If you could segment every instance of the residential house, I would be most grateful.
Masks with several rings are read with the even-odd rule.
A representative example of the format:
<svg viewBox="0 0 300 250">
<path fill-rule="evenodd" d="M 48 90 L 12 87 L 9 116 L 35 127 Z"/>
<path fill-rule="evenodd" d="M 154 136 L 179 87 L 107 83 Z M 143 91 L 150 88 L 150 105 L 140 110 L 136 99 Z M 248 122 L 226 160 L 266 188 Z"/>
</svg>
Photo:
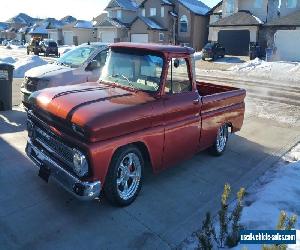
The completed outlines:
<svg viewBox="0 0 300 250">
<path fill-rule="evenodd" d="M 131 22 L 137 17 L 138 9 L 138 3 L 132 0 L 111 0 L 105 9 L 107 12 L 107 17 L 101 22 L 96 24 L 95 28 L 97 28 L 97 40 L 101 42 L 111 43 L 116 42 L 125 41 L 129 41 L 128 37 L 128 33 L 130 26 Z"/>
<path fill-rule="evenodd" d="M 48 33 L 47 29 L 48 23 L 42 22 L 38 23 L 37 23 L 33 25 L 30 29 L 28 33 L 31 37 L 35 37 L 48 38 Z"/>
<path fill-rule="evenodd" d="M 175 21 L 175 17 L 171 16 L 174 10 L 174 4 L 167 0 L 144 0 L 139 7 L 139 14 L 134 20 L 131 25 L 130 32 L 130 42 L 153 43 L 162 43 L 166 44 L 168 43 L 172 43 L 173 39 L 174 28 Z"/>
<path fill-rule="evenodd" d="M 93 23 L 89 21 L 80 20 L 76 21 L 76 22 L 62 26 L 62 30 L 63 44 L 68 45 L 79 45 L 83 43 L 94 42 L 96 41 L 96 32 L 93 26 Z"/>
<path fill-rule="evenodd" d="M 175 10 L 178 15 L 178 29 L 177 31 L 178 35 L 177 39 L 177 43 L 182 44 L 186 44 L 196 49 L 197 50 L 201 50 L 207 42 L 208 33 L 208 29 L 207 27 L 209 23 L 209 19 L 207 15 L 210 9 L 210 8 L 200 1 L 196 0 L 180 0 L 176 1 Z"/>
<path fill-rule="evenodd" d="M 300 0 L 281 0 L 281 4 L 279 10 L 280 16 L 266 23 L 262 28 L 259 35 L 260 38 L 259 41 L 262 47 L 268 47 L 273 49 L 273 60 L 300 61 L 300 51 L 299 47 L 300 35 Z"/>
<path fill-rule="evenodd" d="M 29 35 L 30 27 L 26 26 L 21 28 L 18 31 L 16 39 L 20 41 L 25 42 L 25 43 L 30 41 L 31 37 L 30 33 Z"/>
<path fill-rule="evenodd" d="M 7 39 L 6 36 L 6 31 L 9 27 L 9 24 L 4 22 L 0 22 L 0 42 L 2 42 L 2 40 Z"/>
<path fill-rule="evenodd" d="M 268 17 L 268 0 L 224 0 L 216 6 L 210 14 L 211 18 L 209 28 L 209 35 L 208 40 L 213 41 L 218 41 L 225 47 L 228 54 L 237 55 L 249 55 L 249 47 L 250 43 L 258 43 L 258 38 L 259 30 Z"/>
<path fill-rule="evenodd" d="M 298 46 L 297 44 L 300 38 L 299 27 L 300 29 L 300 0 L 223 0 L 210 11 L 209 38 L 210 41 L 219 41 L 225 47 L 228 54 L 237 55 L 248 55 L 250 43 L 259 45 L 262 52 L 267 48 L 272 48 L 276 59 L 293 60 L 300 60 L 300 50 L 293 50 Z"/>
<path fill-rule="evenodd" d="M 207 30 L 208 21 L 207 12 L 211 9 L 200 1 L 194 0 L 145 0 L 139 7 L 139 16 L 132 22 L 130 30 L 130 42 L 145 42 L 169 44 L 180 44 L 193 47 L 197 50 L 201 50 L 207 41 L 208 29 Z"/>
<path fill-rule="evenodd" d="M 210 8 L 198 0 L 142 0 L 138 2 L 133 0 L 111 0 L 105 10 L 108 12 L 108 17 L 103 21 L 97 25 L 98 35 L 98 40 L 104 42 L 113 42 L 126 41 L 147 43 L 178 44 L 191 46 L 198 50 L 203 47 L 207 40 L 208 28 L 208 16 L 206 15 Z"/>
</svg>

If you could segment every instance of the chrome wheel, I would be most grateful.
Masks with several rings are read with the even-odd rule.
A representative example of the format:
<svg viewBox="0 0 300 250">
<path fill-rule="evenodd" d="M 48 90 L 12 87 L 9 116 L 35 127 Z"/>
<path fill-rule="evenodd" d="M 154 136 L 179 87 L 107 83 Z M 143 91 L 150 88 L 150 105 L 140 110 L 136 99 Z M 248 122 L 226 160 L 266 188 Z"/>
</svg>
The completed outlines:
<svg viewBox="0 0 300 250">
<path fill-rule="evenodd" d="M 226 146 L 228 138 L 228 126 L 226 125 L 224 125 L 219 128 L 216 142 L 216 148 L 219 153 L 223 152 Z"/>
<path fill-rule="evenodd" d="M 117 189 L 119 196 L 124 200 L 129 200 L 135 195 L 139 188 L 141 177 L 142 168 L 141 163 L 139 158 L 136 154 L 131 152 L 131 153 L 126 154 L 121 161 L 118 167 L 117 172 L 117 180 L 116 178 Z"/>
</svg>

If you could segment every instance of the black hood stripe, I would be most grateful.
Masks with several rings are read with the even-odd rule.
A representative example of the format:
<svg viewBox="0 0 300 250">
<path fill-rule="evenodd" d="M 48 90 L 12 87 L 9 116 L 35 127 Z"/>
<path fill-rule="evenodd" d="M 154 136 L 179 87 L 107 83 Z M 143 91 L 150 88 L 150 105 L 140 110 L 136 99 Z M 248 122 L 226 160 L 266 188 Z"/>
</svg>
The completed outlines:
<svg viewBox="0 0 300 250">
<path fill-rule="evenodd" d="M 75 93 L 81 93 L 93 91 L 99 90 L 103 90 L 108 89 L 107 87 L 103 88 L 104 87 L 96 87 L 92 88 L 88 88 L 79 90 L 78 89 L 76 90 L 72 90 L 59 93 L 55 95 L 52 99 L 53 100 L 60 97 Z"/>
<path fill-rule="evenodd" d="M 85 102 L 84 102 L 73 107 L 69 112 L 66 118 L 70 123 L 71 121 L 73 116 L 76 111 L 81 108 L 88 105 L 99 102 L 110 100 L 117 98 L 129 96 L 132 96 L 131 92 L 126 94 L 118 95 L 106 97 L 93 100 Z"/>
</svg>

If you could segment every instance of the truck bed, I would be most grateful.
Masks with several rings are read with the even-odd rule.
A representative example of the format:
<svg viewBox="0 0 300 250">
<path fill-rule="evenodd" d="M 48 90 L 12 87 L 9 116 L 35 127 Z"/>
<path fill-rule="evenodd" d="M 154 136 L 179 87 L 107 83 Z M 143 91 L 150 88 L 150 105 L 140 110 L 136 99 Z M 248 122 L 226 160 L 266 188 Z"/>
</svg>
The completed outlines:
<svg viewBox="0 0 300 250">
<path fill-rule="evenodd" d="M 232 91 L 241 90 L 238 88 L 232 87 L 230 86 L 218 85 L 210 83 L 200 82 L 197 81 L 197 87 L 198 91 L 201 96 L 208 96 L 216 94 L 221 93 Z"/>
</svg>

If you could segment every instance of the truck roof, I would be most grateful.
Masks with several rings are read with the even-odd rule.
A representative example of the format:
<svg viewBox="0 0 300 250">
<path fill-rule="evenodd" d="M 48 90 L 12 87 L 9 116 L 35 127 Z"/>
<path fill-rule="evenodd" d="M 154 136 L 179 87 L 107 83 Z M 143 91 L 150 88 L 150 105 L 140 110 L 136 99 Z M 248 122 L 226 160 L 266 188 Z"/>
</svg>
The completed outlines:
<svg viewBox="0 0 300 250">
<path fill-rule="evenodd" d="M 193 48 L 180 46 L 168 45 L 143 43 L 137 43 L 125 42 L 121 42 L 119 43 L 115 43 L 110 45 L 111 48 L 125 48 L 140 49 L 149 50 L 157 52 L 179 54 L 192 54 L 196 51 Z"/>
</svg>

